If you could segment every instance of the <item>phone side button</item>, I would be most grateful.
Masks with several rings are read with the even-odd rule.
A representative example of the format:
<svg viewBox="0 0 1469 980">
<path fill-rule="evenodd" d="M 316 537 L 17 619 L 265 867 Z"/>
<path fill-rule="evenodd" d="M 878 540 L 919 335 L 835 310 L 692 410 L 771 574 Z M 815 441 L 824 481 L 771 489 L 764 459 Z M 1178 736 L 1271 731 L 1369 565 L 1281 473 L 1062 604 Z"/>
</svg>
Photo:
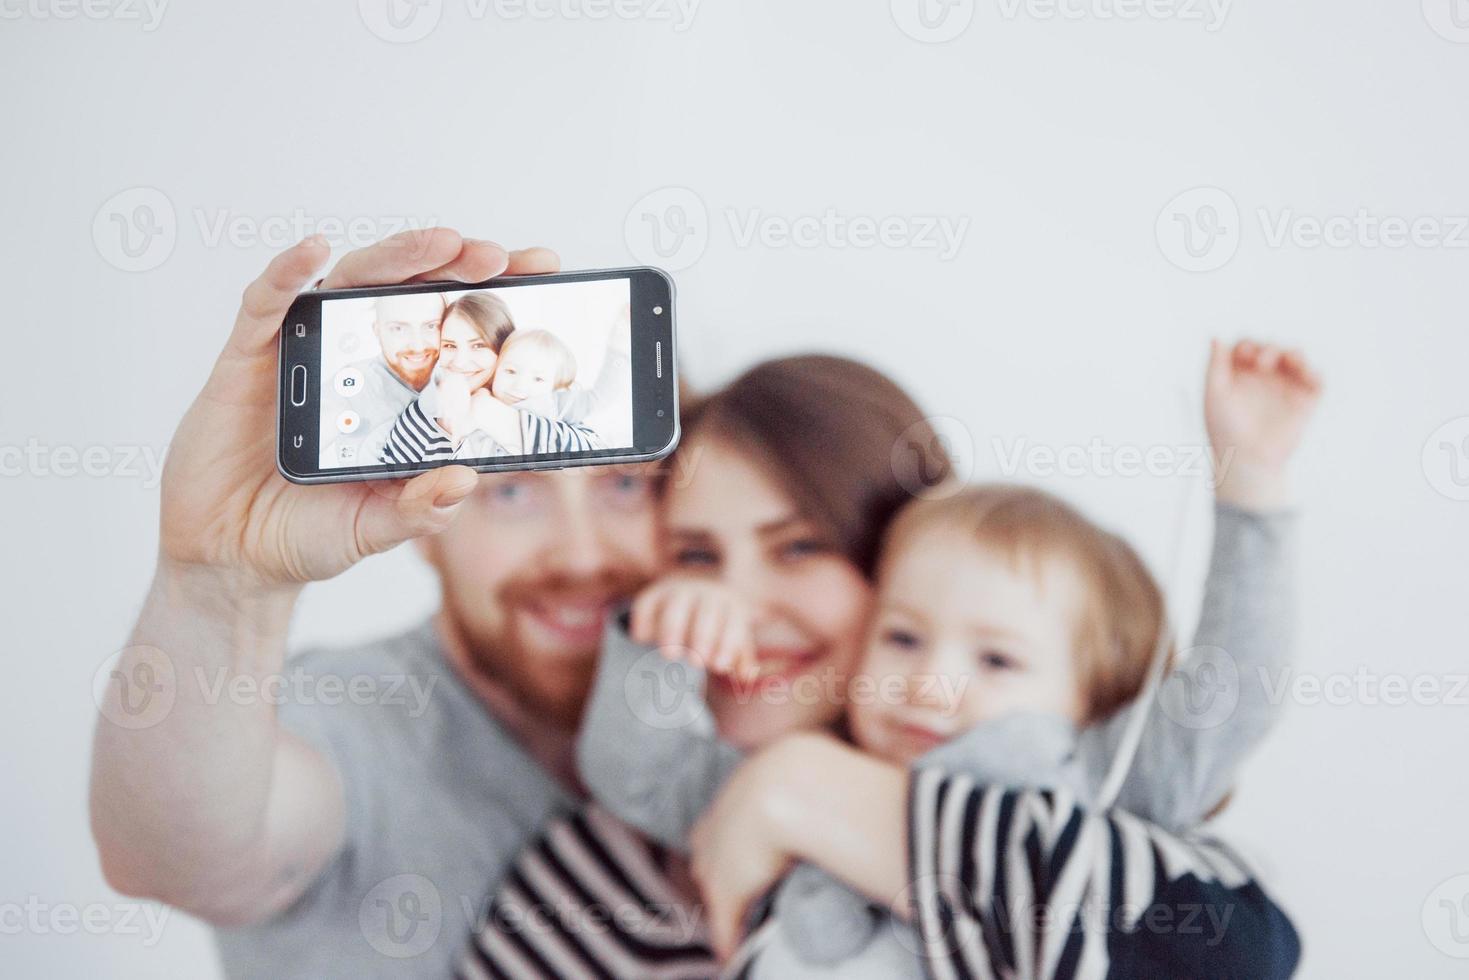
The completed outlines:
<svg viewBox="0 0 1469 980">
<path fill-rule="evenodd" d="M 297 365 L 292 369 L 290 398 L 292 406 L 299 407 L 304 405 L 306 397 L 307 368 L 303 365 Z"/>
</svg>

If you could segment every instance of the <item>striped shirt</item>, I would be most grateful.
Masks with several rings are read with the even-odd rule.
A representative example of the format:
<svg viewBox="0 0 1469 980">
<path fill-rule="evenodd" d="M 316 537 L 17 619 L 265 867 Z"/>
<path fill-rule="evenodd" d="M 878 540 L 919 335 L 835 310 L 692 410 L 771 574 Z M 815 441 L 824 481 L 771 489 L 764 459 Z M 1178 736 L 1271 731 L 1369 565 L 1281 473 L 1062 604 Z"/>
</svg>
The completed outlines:
<svg viewBox="0 0 1469 980">
<path fill-rule="evenodd" d="M 1121 811 L 1090 812 L 1064 791 L 978 786 L 968 777 L 930 769 L 914 773 L 909 797 L 910 889 L 918 965 L 933 980 L 1089 980 L 1093 978 L 1285 978 L 1293 973 L 1301 951 L 1295 930 L 1231 850 L 1212 840 L 1178 837 Z M 642 978 L 689 980 L 721 976 L 700 924 L 661 873 L 663 849 L 638 836 L 594 804 L 577 814 L 557 819 L 525 850 L 490 897 L 482 923 L 457 965 L 460 980 L 495 978 Z M 746 945 L 755 946 L 772 924 L 759 902 Z M 753 949 L 738 950 L 725 975 L 740 978 L 749 975 Z"/>
<path fill-rule="evenodd" d="M 479 927 L 457 965 L 456 975 L 463 980 L 551 978 L 638 978 L 642 980 L 702 980 L 719 974 L 698 907 L 679 895 L 662 870 L 669 852 L 640 836 L 593 803 L 576 813 L 553 819 L 537 839 L 522 852 L 493 893 Z"/>
<path fill-rule="evenodd" d="M 1089 812 L 1065 791 L 1022 790 L 976 785 L 969 777 L 922 769 L 912 777 L 909 806 L 912 906 L 926 972 L 936 980 L 1135 977 L 1284 979 L 1294 972 L 1301 950 L 1295 929 L 1231 851 L 1215 840 L 1176 836 L 1119 810 Z"/>
<path fill-rule="evenodd" d="M 416 398 L 399 415 L 385 441 L 379 462 L 403 465 L 459 458 L 476 458 L 483 456 L 505 455 L 505 451 L 487 452 L 470 436 L 456 446 L 452 438 L 423 409 Z M 519 418 L 523 455 L 574 453 L 603 448 L 601 441 L 593 430 L 582 424 L 562 421 L 522 411 Z"/>
</svg>

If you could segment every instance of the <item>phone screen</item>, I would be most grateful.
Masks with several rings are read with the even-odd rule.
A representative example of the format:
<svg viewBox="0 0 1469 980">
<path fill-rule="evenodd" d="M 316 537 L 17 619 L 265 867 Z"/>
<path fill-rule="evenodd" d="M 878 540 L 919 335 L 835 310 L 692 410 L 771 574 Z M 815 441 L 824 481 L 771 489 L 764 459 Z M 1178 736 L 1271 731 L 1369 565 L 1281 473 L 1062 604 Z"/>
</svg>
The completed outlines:
<svg viewBox="0 0 1469 980">
<path fill-rule="evenodd" d="M 635 448 L 630 278 L 624 277 L 322 299 L 320 319 L 318 466 L 323 470 L 418 467 L 452 460 L 472 464 L 526 458 L 603 455 Z"/>
</svg>

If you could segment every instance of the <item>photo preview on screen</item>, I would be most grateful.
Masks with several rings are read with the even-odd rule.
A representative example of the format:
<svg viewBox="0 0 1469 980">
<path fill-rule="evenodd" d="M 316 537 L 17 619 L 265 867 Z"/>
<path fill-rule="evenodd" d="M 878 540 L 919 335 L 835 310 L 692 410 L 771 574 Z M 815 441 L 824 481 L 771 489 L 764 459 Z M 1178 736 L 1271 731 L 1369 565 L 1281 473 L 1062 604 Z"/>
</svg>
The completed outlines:
<svg viewBox="0 0 1469 980">
<path fill-rule="evenodd" d="M 418 464 L 451 459 L 467 463 L 631 448 L 634 444 L 629 279 L 511 284 L 486 288 L 335 299 L 322 303 L 319 463 L 322 469 Z"/>
</svg>

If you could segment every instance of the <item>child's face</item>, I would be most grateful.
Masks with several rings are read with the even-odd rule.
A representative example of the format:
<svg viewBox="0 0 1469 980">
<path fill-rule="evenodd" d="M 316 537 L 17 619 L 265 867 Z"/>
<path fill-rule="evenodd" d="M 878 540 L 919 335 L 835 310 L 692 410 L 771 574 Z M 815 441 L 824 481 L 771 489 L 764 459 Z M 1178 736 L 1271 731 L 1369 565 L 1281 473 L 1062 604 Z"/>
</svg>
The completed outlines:
<svg viewBox="0 0 1469 980">
<path fill-rule="evenodd" d="M 557 357 L 553 351 L 531 345 L 514 343 L 513 335 L 503 348 L 498 368 L 495 373 L 491 390 L 494 397 L 507 404 L 513 405 L 530 398 L 548 394 L 553 390 L 557 374 Z"/>
<path fill-rule="evenodd" d="M 1040 711 L 1081 721 L 1083 705 L 1075 666 L 1073 628 L 1083 594 L 1081 581 L 1069 563 L 1051 560 L 1038 569 L 1026 561 L 1012 567 L 1010 558 L 946 528 L 917 530 L 885 569 L 860 674 L 870 678 L 870 691 L 852 691 L 849 714 L 855 739 L 865 750 L 903 765 L 978 724 L 1016 711 Z"/>
<path fill-rule="evenodd" d="M 470 391 L 477 390 L 488 382 L 495 369 L 497 355 L 472 322 L 462 315 L 455 313 L 447 317 L 443 325 L 438 362 L 438 370 L 455 374 L 464 379 Z"/>
</svg>

